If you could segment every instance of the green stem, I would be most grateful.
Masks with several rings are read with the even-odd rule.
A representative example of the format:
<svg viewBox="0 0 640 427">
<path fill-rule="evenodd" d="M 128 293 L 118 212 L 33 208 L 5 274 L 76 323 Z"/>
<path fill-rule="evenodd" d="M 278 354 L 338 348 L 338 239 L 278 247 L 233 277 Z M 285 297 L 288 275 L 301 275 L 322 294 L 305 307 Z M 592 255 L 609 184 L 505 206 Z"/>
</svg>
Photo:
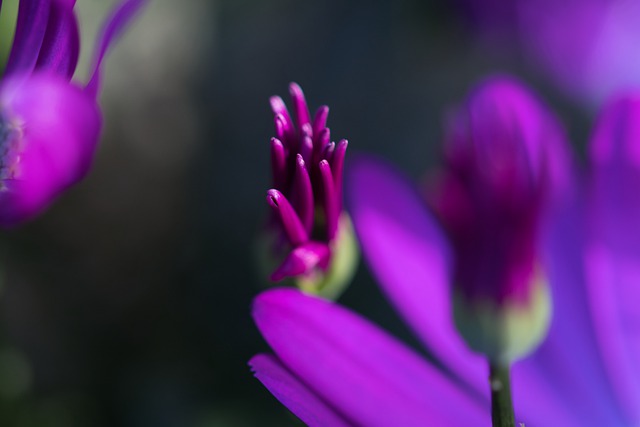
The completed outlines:
<svg viewBox="0 0 640 427">
<path fill-rule="evenodd" d="M 511 395 L 510 376 L 510 369 L 509 365 L 490 363 L 490 381 L 492 408 L 492 423 L 493 427 L 515 427 L 515 420 Z"/>
</svg>

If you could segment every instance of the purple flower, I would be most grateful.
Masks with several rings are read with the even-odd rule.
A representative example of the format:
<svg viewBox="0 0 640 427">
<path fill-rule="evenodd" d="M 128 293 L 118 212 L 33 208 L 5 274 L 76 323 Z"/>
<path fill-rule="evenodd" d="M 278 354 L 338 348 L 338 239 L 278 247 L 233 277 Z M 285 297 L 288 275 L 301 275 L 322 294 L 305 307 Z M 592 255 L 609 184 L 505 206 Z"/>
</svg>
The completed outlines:
<svg viewBox="0 0 640 427">
<path fill-rule="evenodd" d="M 254 320 L 276 355 L 256 355 L 250 363 L 257 377 L 288 408 L 309 425 L 424 426 L 490 425 L 486 359 L 469 348 L 454 325 L 451 300 L 451 281 L 455 276 L 455 247 L 440 230 L 424 202 L 406 178 L 379 160 L 361 159 L 351 167 L 347 188 L 351 212 L 366 259 L 392 303 L 438 363 L 434 365 L 360 316 L 338 305 L 286 289 L 269 290 L 255 298 Z M 538 254 L 549 282 L 555 309 L 547 337 L 530 357 L 513 364 L 512 387 L 517 421 L 529 426 L 634 426 L 640 424 L 640 369 L 636 363 L 640 356 L 638 310 L 640 266 L 640 235 L 636 224 L 640 209 L 640 152 L 635 148 L 640 142 L 640 94 L 618 100 L 605 110 L 595 131 L 591 147 L 592 175 L 585 189 L 578 186 L 567 176 L 563 200 L 543 222 Z"/>
<path fill-rule="evenodd" d="M 599 103 L 618 91 L 640 86 L 640 61 L 637 54 L 637 47 L 640 42 L 640 26 L 636 25 L 640 18 L 640 2 L 624 0 L 565 0 L 560 2 L 552 0 L 539 0 L 534 2 L 523 0 L 500 1 L 464 0 L 466 7 L 483 33 L 488 34 L 494 39 L 516 40 L 519 44 L 518 48 L 528 56 L 532 64 L 548 74 L 560 88 L 579 99 Z"/>
<path fill-rule="evenodd" d="M 20 0 L 15 36 L 0 88 L 0 225 L 7 227 L 29 220 L 47 208 L 60 193 L 83 178 L 90 168 L 101 128 L 101 116 L 97 101 L 100 83 L 100 67 L 105 54 L 115 37 L 124 29 L 144 0 L 126 0 L 122 2 L 106 25 L 96 50 L 93 69 L 89 83 L 85 87 L 70 81 L 76 69 L 79 51 L 79 35 L 73 0 Z"/>
<path fill-rule="evenodd" d="M 276 136 L 271 139 L 271 157 L 273 188 L 268 191 L 267 200 L 273 211 L 264 252 L 273 258 L 268 264 L 280 264 L 270 275 L 270 279 L 275 282 L 291 277 L 302 289 L 334 298 L 350 280 L 357 262 L 357 250 L 350 221 L 342 207 L 342 182 L 344 159 L 348 143 L 344 139 L 336 144 L 330 140 L 330 131 L 326 126 L 329 110 L 327 106 L 320 107 L 312 120 L 301 87 L 291 82 L 290 89 L 296 120 L 295 125 L 282 98 L 275 96 L 270 99 L 274 116 Z"/>
</svg>

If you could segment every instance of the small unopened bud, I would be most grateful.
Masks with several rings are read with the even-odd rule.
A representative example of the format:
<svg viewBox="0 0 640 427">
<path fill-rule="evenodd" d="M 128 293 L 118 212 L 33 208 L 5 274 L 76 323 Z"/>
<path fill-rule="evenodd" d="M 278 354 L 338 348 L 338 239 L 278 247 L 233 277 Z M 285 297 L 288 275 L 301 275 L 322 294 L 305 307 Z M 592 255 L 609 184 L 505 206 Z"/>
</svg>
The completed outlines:
<svg viewBox="0 0 640 427">
<path fill-rule="evenodd" d="M 436 189 L 431 201 L 449 235 L 454 250 L 454 314 L 457 327 L 471 348 L 485 354 L 495 362 L 508 363 L 531 352 L 545 337 L 551 314 L 550 291 L 541 260 L 541 237 L 545 230 L 546 219 L 560 191 L 566 187 L 567 172 L 562 168 L 567 157 L 563 133 L 553 118 L 526 88 L 511 79 L 493 78 L 480 85 L 453 118 L 445 147 L 445 168 L 438 174 Z"/>
</svg>

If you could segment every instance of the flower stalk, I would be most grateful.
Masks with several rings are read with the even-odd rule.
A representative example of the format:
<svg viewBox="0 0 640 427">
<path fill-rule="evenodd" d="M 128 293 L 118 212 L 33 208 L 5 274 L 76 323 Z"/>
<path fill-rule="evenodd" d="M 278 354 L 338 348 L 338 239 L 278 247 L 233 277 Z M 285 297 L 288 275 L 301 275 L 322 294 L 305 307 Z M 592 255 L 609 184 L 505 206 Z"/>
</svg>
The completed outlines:
<svg viewBox="0 0 640 427">
<path fill-rule="evenodd" d="M 489 379 L 491 391 L 491 400 L 492 422 L 493 427 L 515 427 L 515 420 L 511 394 L 510 373 L 510 368 L 508 364 L 497 363 L 489 362 L 490 374 Z"/>
</svg>

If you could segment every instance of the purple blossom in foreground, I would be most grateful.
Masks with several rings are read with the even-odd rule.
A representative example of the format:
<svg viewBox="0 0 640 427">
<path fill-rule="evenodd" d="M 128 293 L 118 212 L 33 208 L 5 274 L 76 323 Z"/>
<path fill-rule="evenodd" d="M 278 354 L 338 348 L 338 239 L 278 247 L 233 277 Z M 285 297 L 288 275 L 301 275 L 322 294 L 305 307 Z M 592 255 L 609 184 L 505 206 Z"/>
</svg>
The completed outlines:
<svg viewBox="0 0 640 427">
<path fill-rule="evenodd" d="M 0 85 L 0 226 L 12 226 L 32 218 L 47 208 L 60 193 L 83 178 L 90 168 L 101 128 L 101 114 L 97 104 L 100 82 L 100 69 L 103 58 L 114 39 L 127 25 L 145 0 L 125 0 L 120 4 L 106 24 L 101 38 L 97 44 L 90 81 L 85 87 L 70 81 L 75 71 L 78 59 L 80 42 L 73 0 L 20 0 L 15 37 Z"/>
<path fill-rule="evenodd" d="M 547 73 L 560 89 L 581 100 L 599 104 L 613 94 L 626 89 L 640 87 L 640 59 L 637 53 L 640 42 L 640 2 L 625 0 L 538 0 L 534 2 L 523 0 L 463 0 L 464 10 L 470 14 L 480 31 L 493 41 L 498 40 L 502 46 L 515 42 L 519 53 L 524 52 L 529 58 L 532 65 Z"/>
<path fill-rule="evenodd" d="M 329 110 L 328 106 L 321 106 L 312 119 L 302 89 L 293 82 L 290 89 L 296 119 L 295 124 L 283 100 L 276 95 L 270 99 L 274 116 L 276 136 L 271 139 L 271 159 L 273 188 L 268 191 L 267 200 L 273 211 L 268 238 L 268 246 L 264 251 L 274 258 L 269 264 L 280 263 L 270 276 L 270 280 L 277 282 L 292 277 L 300 288 L 334 298 L 350 280 L 357 262 L 357 250 L 349 218 L 343 211 L 342 196 L 343 166 L 348 142 L 343 139 L 336 144 L 330 140 L 330 131 L 326 126 Z"/>
<path fill-rule="evenodd" d="M 491 425 L 485 359 L 470 350 L 454 326 L 451 300 L 452 250 L 421 198 L 406 178 L 380 160 L 360 159 L 350 170 L 347 188 L 351 210 L 364 253 L 383 290 L 438 363 L 439 368 L 362 317 L 341 306 L 293 290 L 277 289 L 261 293 L 254 302 L 254 320 L 276 355 L 257 354 L 250 362 L 256 376 L 283 404 L 310 426 L 338 425 L 387 426 L 450 426 Z M 568 175 L 564 200 L 545 223 L 546 232 L 540 246 L 540 256 L 553 294 L 554 314 L 546 339 L 530 357 L 513 365 L 512 386 L 517 421 L 529 426 L 638 426 L 640 419 L 639 316 L 634 304 L 640 299 L 640 230 L 637 226 L 640 204 L 640 95 L 631 95 L 615 102 L 603 112 L 592 140 L 590 158 L 594 170 L 586 188 L 578 187 Z"/>
</svg>

